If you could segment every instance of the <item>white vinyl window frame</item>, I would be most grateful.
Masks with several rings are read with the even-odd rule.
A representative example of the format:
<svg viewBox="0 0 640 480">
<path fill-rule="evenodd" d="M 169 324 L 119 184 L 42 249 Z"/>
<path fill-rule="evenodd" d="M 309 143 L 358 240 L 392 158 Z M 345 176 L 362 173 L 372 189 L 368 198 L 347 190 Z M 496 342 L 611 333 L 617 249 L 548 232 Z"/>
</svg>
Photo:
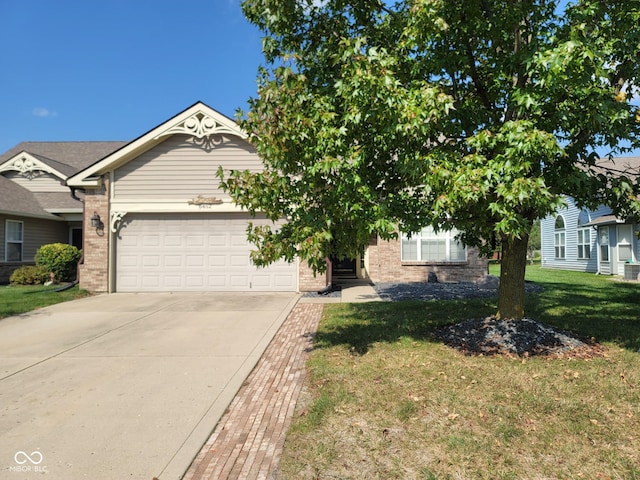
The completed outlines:
<svg viewBox="0 0 640 480">
<path fill-rule="evenodd" d="M 403 233 L 401 236 L 401 261 L 406 262 L 441 263 L 458 263 L 467 261 L 467 250 L 465 246 L 455 238 L 458 233 L 456 230 L 442 231 L 436 233 L 432 227 L 425 227 L 420 232 L 409 234 Z"/>
<path fill-rule="evenodd" d="M 618 261 L 621 262 L 629 261 L 633 260 L 633 230 L 632 225 L 618 225 L 617 230 L 618 241 L 617 243 Z"/>
<path fill-rule="evenodd" d="M 560 260 L 564 260 L 566 257 L 566 235 L 564 218 L 560 214 L 556 219 L 554 229 L 554 253 L 555 259 Z"/>
<path fill-rule="evenodd" d="M 578 259 L 585 260 L 591 259 L 591 229 L 587 227 L 588 228 L 579 228 L 577 231 L 577 241 Z"/>
<path fill-rule="evenodd" d="M 598 228 L 598 240 L 600 251 L 600 262 L 609 262 L 609 226 L 602 226 Z"/>
<path fill-rule="evenodd" d="M 5 222 L 5 262 L 23 262 L 24 228 L 24 224 L 22 221 L 14 220 L 7 220 Z"/>
</svg>

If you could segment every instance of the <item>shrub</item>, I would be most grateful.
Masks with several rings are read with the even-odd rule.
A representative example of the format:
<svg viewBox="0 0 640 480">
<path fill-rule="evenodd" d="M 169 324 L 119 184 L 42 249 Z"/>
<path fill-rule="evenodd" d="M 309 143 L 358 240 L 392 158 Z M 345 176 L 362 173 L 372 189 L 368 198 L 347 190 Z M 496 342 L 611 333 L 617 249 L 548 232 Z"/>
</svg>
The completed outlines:
<svg viewBox="0 0 640 480">
<path fill-rule="evenodd" d="M 75 279 L 77 270 L 77 264 L 81 257 L 81 252 L 75 247 L 71 245 L 60 243 L 55 243 L 41 246 L 36 253 L 35 259 L 36 265 L 44 268 L 49 272 L 53 272 L 57 281 L 71 281 Z"/>
<path fill-rule="evenodd" d="M 23 266 L 13 271 L 10 277 L 10 285 L 41 285 L 49 280 L 49 273 L 47 269 L 39 266 Z"/>
</svg>

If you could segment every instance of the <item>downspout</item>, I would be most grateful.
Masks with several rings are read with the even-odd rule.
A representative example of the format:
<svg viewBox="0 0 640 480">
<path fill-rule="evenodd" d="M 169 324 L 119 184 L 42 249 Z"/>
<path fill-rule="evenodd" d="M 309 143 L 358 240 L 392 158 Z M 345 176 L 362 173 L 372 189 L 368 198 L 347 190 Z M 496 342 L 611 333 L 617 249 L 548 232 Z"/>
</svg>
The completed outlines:
<svg viewBox="0 0 640 480">
<path fill-rule="evenodd" d="M 84 254 L 85 250 L 84 246 L 85 238 L 85 224 L 84 220 L 85 216 L 85 204 L 84 199 L 77 196 L 76 193 L 77 188 L 68 186 L 65 179 L 65 184 L 70 190 L 70 194 L 73 199 L 79 201 L 83 205 L 82 218 L 82 245 L 81 256 L 77 264 L 76 271 L 76 279 L 75 284 L 80 284 L 80 265 L 84 265 Z"/>
<path fill-rule="evenodd" d="M 600 257 L 600 245 L 599 241 L 598 226 L 594 226 L 592 227 L 595 232 L 595 236 L 596 256 L 597 268 L 596 275 L 601 275 L 600 264 L 601 266 Z"/>
<path fill-rule="evenodd" d="M 108 278 L 108 293 L 110 294 L 115 292 L 114 265 L 113 263 L 115 255 L 115 235 L 112 231 L 111 224 L 111 207 L 113 198 L 112 197 L 113 188 L 112 188 L 114 177 L 114 172 L 112 169 L 109 173 L 108 189 L 107 196 L 108 200 L 107 219 L 106 219 L 108 235 L 108 268 L 107 272 Z"/>
</svg>

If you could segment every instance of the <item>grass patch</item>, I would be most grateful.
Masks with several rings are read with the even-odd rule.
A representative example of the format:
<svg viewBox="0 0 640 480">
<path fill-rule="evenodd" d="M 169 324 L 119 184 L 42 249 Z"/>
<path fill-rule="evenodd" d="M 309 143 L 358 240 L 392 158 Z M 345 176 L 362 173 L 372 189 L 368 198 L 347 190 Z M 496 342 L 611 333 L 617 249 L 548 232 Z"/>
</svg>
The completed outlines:
<svg viewBox="0 0 640 480">
<path fill-rule="evenodd" d="M 21 314 L 40 308 L 67 301 L 88 296 L 89 292 L 82 290 L 76 285 L 70 289 L 60 292 L 53 291 L 61 286 L 0 286 L 0 318 Z"/>
<path fill-rule="evenodd" d="M 530 267 L 527 278 L 546 287 L 543 292 L 527 297 L 527 316 L 569 330 L 583 337 L 593 337 L 605 345 L 605 357 L 586 360 L 571 358 L 467 357 L 435 340 L 432 332 L 437 326 L 495 313 L 495 300 L 339 304 L 327 305 L 315 341 L 315 348 L 310 357 L 304 398 L 287 438 L 278 478 L 285 479 L 592 479 L 640 479 L 640 345 L 640 325 L 637 302 L 640 286 L 593 275 L 539 269 Z"/>
</svg>

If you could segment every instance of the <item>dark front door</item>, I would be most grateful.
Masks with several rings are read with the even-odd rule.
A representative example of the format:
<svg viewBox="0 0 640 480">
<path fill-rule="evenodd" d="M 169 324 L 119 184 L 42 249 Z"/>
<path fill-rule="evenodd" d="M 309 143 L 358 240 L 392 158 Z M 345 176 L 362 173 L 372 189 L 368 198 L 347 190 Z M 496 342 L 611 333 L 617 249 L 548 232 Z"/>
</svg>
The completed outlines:
<svg viewBox="0 0 640 480">
<path fill-rule="evenodd" d="M 350 278 L 356 278 L 356 259 L 343 259 L 331 258 L 332 266 L 332 273 L 333 277 Z"/>
</svg>

